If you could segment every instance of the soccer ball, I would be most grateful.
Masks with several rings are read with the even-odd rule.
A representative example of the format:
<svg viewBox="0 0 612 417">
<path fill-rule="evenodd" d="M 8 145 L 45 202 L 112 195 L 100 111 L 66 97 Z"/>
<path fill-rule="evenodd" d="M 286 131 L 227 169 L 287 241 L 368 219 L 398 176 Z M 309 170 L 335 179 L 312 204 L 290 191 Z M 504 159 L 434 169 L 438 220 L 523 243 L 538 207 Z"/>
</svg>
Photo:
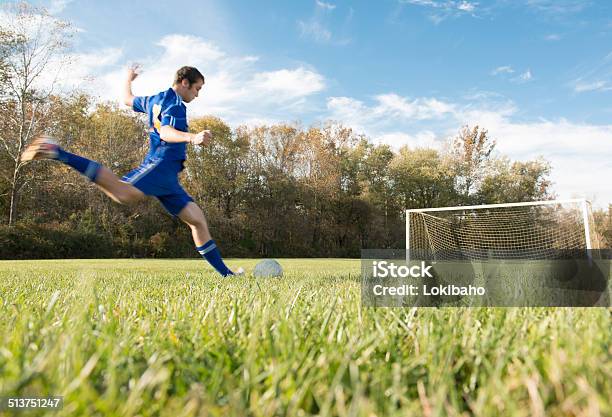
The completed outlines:
<svg viewBox="0 0 612 417">
<path fill-rule="evenodd" d="M 253 274 L 256 277 L 280 277 L 284 274 L 281 266 L 276 260 L 270 259 L 264 259 L 257 264 L 254 269 Z"/>
</svg>

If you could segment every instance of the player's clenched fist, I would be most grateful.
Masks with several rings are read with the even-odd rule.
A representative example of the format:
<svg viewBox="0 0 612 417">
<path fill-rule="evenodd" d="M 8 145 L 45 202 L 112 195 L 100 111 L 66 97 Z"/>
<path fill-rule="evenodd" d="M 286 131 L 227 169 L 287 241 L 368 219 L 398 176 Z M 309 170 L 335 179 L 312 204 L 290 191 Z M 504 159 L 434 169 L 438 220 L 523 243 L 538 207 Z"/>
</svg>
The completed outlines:
<svg viewBox="0 0 612 417">
<path fill-rule="evenodd" d="M 209 143 L 212 139 L 212 133 L 208 130 L 204 130 L 198 133 L 192 138 L 191 143 L 195 145 L 204 145 Z"/>
</svg>

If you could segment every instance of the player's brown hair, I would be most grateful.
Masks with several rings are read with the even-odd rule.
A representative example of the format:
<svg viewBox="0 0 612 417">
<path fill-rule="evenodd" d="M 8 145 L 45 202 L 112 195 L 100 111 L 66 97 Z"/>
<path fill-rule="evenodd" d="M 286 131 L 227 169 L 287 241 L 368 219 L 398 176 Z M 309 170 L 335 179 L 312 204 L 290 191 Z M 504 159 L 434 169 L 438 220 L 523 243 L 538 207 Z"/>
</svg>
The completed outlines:
<svg viewBox="0 0 612 417">
<path fill-rule="evenodd" d="M 205 79 L 203 75 L 199 71 L 199 70 L 194 67 L 188 66 L 183 66 L 176 72 L 174 81 L 174 85 L 182 83 L 180 82 L 185 79 L 188 80 L 190 87 L 194 83 L 200 80 L 204 81 Z"/>
</svg>

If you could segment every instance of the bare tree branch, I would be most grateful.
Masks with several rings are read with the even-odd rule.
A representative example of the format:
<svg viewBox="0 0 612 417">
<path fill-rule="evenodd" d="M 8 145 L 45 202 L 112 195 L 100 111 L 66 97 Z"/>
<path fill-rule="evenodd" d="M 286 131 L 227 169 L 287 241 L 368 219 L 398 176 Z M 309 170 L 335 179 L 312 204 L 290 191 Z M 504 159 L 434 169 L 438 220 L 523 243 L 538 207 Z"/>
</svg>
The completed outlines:
<svg viewBox="0 0 612 417">
<path fill-rule="evenodd" d="M 7 141 L 3 138 L 5 137 L 0 136 L 0 140 L 5 148 L 11 159 L 15 160 L 17 159 L 15 155 L 11 150 L 8 145 Z"/>
</svg>

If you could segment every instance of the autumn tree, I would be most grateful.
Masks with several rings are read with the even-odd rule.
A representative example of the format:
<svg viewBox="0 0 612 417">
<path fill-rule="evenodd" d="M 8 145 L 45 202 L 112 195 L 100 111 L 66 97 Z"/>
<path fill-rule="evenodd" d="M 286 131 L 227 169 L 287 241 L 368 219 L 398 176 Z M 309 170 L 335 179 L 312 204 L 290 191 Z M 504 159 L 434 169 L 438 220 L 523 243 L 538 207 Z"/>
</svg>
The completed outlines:
<svg viewBox="0 0 612 417">
<path fill-rule="evenodd" d="M 188 149 L 189 154 L 186 163 L 186 174 L 191 191 L 198 200 L 204 202 L 208 209 L 213 206 L 227 217 L 231 217 L 238 199 L 237 195 L 242 187 L 240 183 L 240 175 L 243 170 L 243 164 L 240 157 L 245 152 L 244 143 L 238 143 L 233 140 L 231 128 L 217 117 L 203 117 L 190 121 L 190 130 L 195 133 L 204 130 L 210 130 L 213 136 L 212 142 L 200 147 L 192 147 Z"/>
<path fill-rule="evenodd" d="M 403 146 L 391 162 L 389 170 L 392 183 L 392 189 L 399 206 L 405 209 L 413 208 L 442 207 L 454 202 L 456 198 L 453 186 L 455 178 L 449 161 L 442 156 L 437 150 L 420 148 L 412 149 Z"/>
<path fill-rule="evenodd" d="M 482 179 L 480 188 L 475 197 L 476 202 L 481 204 L 508 203 L 544 200 L 552 197 L 550 190 L 551 183 L 549 177 L 551 168 L 549 163 L 542 159 L 524 162 L 518 161 L 512 162 L 506 157 L 501 157 L 493 162 L 489 173 Z"/>
<path fill-rule="evenodd" d="M 482 129 L 477 125 L 472 128 L 465 126 L 461 129 L 458 135 L 451 140 L 450 147 L 450 156 L 454 166 L 455 188 L 462 198 L 464 202 L 470 202 L 470 198 L 478 191 L 481 182 L 486 172 L 487 165 L 490 161 L 496 143 L 489 135 L 487 129 Z"/>
<path fill-rule="evenodd" d="M 390 165 L 395 155 L 391 148 L 387 145 L 372 145 L 365 139 L 361 141 L 360 146 L 365 148 L 365 152 L 361 174 L 363 183 L 365 184 L 364 189 L 363 196 L 375 209 L 379 210 L 382 230 L 379 239 L 385 239 L 389 245 L 393 239 L 387 238 L 393 230 L 397 229 L 394 219 L 399 219 L 398 215 L 402 210 L 398 207 L 394 198 L 390 170 Z M 374 221 L 378 220 L 375 216 Z"/>
<path fill-rule="evenodd" d="M 3 53 L 1 112 L 3 124 L 0 134 L 1 150 L 11 163 L 9 182 L 9 204 L 8 225 L 13 224 L 18 214 L 18 205 L 20 192 L 28 183 L 28 175 L 26 165 L 21 159 L 21 153 L 33 138 L 44 131 L 50 117 L 50 98 L 61 69 L 61 65 L 66 63 L 68 43 L 72 30 L 68 24 L 49 15 L 45 9 L 31 6 L 26 3 L 7 4 L 3 9 L 6 19 L 2 32 L 0 49 Z"/>
<path fill-rule="evenodd" d="M 248 223 L 252 233 L 251 239 L 256 243 L 261 254 L 268 255 L 278 253 L 284 249 L 290 251 L 295 250 L 295 244 L 304 238 L 296 233 L 296 225 L 304 219 L 299 213 L 301 196 L 298 181 L 303 172 L 302 158 L 305 144 L 304 134 L 298 126 L 287 124 L 280 124 L 273 126 L 262 126 L 240 131 L 239 136 L 248 135 L 250 143 L 248 158 L 249 166 L 247 193 L 244 204 L 245 211 L 248 215 Z"/>
</svg>

